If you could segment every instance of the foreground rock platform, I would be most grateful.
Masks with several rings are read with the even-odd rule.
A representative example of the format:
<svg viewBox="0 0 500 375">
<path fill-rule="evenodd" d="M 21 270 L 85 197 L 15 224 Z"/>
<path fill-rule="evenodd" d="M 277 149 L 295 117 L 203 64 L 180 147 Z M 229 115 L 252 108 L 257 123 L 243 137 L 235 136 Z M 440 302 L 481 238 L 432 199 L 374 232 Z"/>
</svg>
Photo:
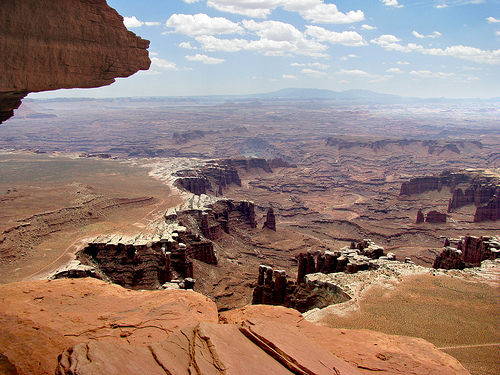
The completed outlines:
<svg viewBox="0 0 500 375">
<path fill-rule="evenodd" d="M 58 374 L 131 374 L 136 373 L 165 374 L 167 369 L 171 374 L 233 374 L 266 373 L 287 374 L 291 373 L 312 374 L 334 373 L 345 374 L 359 374 L 377 372 L 383 374 L 405 373 L 410 374 L 469 374 L 458 361 L 424 340 L 399 336 L 393 336 L 365 330 L 337 330 L 308 323 L 298 311 L 276 306 L 255 305 L 218 314 L 214 303 L 197 292 L 178 290 L 154 291 L 133 291 L 95 279 L 38 281 L 7 284 L 0 287 L 0 351 L 16 369 L 18 374 L 54 374 L 56 367 Z M 324 370 L 320 364 L 328 364 Z M 252 358 L 248 362 L 241 358 Z"/>
</svg>

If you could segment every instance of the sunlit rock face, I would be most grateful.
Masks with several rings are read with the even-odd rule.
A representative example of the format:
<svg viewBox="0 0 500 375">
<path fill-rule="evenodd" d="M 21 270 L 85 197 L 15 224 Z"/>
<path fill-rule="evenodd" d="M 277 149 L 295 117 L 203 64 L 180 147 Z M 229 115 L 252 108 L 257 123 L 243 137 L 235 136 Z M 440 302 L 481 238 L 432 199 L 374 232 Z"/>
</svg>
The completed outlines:
<svg viewBox="0 0 500 375">
<path fill-rule="evenodd" d="M 65 88 L 88 88 L 108 85 L 114 82 L 116 77 L 127 77 L 140 70 L 147 70 L 150 65 L 148 54 L 149 41 L 142 39 L 126 29 L 121 16 L 103 0 L 2 0 L 0 11 L 0 73 L 0 123 L 13 115 L 13 110 L 17 108 L 28 93 Z"/>
</svg>

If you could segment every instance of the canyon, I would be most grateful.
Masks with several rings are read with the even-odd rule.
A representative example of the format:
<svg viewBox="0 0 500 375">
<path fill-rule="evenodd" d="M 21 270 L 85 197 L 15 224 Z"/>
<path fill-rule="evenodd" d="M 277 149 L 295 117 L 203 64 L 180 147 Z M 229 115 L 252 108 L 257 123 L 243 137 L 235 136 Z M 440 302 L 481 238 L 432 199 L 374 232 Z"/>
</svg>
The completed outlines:
<svg viewBox="0 0 500 375">
<path fill-rule="evenodd" d="M 381 99 L 283 98 L 141 98 L 22 100 L 29 92 L 61 88 L 101 86 L 149 67 L 148 42 L 125 29 L 122 17 L 103 0 L 55 1 L 41 8 L 35 0 L 6 1 L 0 10 L 0 66 L 7 77 L 0 86 L 0 260 L 0 372 L 12 374 L 211 373 L 350 374 L 388 373 L 498 374 L 500 262 L 499 257 L 500 135 L 498 103 L 452 100 L 387 102 Z M 48 13 L 60 14 L 47 29 L 44 23 Z"/>
</svg>

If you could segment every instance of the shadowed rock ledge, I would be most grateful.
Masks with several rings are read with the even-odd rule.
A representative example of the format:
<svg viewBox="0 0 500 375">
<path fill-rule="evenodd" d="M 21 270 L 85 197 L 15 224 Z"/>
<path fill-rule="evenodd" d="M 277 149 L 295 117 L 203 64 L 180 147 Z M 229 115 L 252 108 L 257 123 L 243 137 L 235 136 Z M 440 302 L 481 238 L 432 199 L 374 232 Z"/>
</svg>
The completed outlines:
<svg viewBox="0 0 500 375">
<path fill-rule="evenodd" d="M 113 83 L 116 77 L 127 77 L 140 70 L 147 70 L 150 65 L 148 54 L 149 41 L 142 39 L 126 29 L 121 16 L 103 0 L 54 0 L 50 1 L 30 0 L 2 0 L 0 11 L 0 69 L 1 73 L 0 88 L 0 123 L 13 116 L 13 110 L 19 107 L 21 101 L 28 93 L 66 88 L 88 88 L 104 86 Z"/>
</svg>

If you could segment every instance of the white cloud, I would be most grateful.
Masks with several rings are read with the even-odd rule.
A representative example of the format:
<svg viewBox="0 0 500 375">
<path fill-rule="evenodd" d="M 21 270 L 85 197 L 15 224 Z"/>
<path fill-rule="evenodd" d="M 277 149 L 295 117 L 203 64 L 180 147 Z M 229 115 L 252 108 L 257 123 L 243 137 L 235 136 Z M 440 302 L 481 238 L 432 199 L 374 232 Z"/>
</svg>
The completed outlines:
<svg viewBox="0 0 500 375">
<path fill-rule="evenodd" d="M 410 65 L 410 63 L 406 61 L 399 61 L 395 63 L 398 65 Z"/>
<path fill-rule="evenodd" d="M 500 23 L 500 19 L 497 19 L 493 17 L 490 17 L 486 18 L 487 22 L 490 23 Z"/>
<path fill-rule="evenodd" d="M 391 69 L 387 69 L 386 72 L 391 73 L 403 73 L 403 71 L 401 69 L 397 68 L 389 68 Z"/>
<path fill-rule="evenodd" d="M 500 63 L 500 49 L 492 51 L 479 49 L 474 47 L 458 45 L 456 46 L 451 46 L 444 49 L 438 48 L 426 48 L 420 45 L 410 43 L 405 46 L 397 43 L 400 39 L 392 35 L 381 35 L 383 36 L 371 40 L 371 42 L 379 45 L 386 50 L 390 51 L 411 52 L 419 52 L 423 54 L 438 56 L 444 56 L 458 58 L 475 62 L 495 65 Z"/>
<path fill-rule="evenodd" d="M 203 35 L 226 34 L 243 33 L 244 29 L 239 25 L 225 18 L 217 17 L 212 18 L 205 14 L 201 13 L 195 15 L 181 14 L 174 14 L 166 21 L 166 26 L 174 28 L 174 33 L 190 35 L 190 36 Z"/>
<path fill-rule="evenodd" d="M 203 50 L 212 51 L 236 52 L 241 50 L 256 51 L 268 56 L 281 56 L 289 54 L 298 54 L 315 57 L 325 57 L 324 53 L 329 47 L 313 40 L 307 40 L 304 36 L 300 39 L 292 41 L 280 40 L 272 40 L 265 38 L 258 40 L 232 39 L 220 39 L 213 36 L 205 36 L 196 36 L 196 40 L 200 43 Z"/>
<path fill-rule="evenodd" d="M 381 0 L 386 6 L 399 7 L 403 7 L 403 6 L 399 4 L 397 0 Z"/>
<path fill-rule="evenodd" d="M 207 0 L 207 5 L 223 12 L 245 15 L 246 16 L 260 18 L 266 18 L 270 14 L 272 9 L 282 5 L 283 1 L 279 0 Z"/>
<path fill-rule="evenodd" d="M 385 45 L 398 42 L 402 40 L 393 35 L 389 34 L 385 34 L 377 38 L 371 40 L 371 42 L 377 44 L 381 45 Z"/>
<path fill-rule="evenodd" d="M 349 55 L 341 57 L 340 60 L 344 61 L 348 61 L 350 57 L 351 58 L 357 58 L 358 56 L 353 54 L 349 54 Z"/>
<path fill-rule="evenodd" d="M 335 4 L 319 4 L 314 7 L 305 11 L 306 12 L 300 12 L 303 18 L 314 23 L 333 24 L 341 24 L 357 22 L 363 21 L 365 18 L 364 13 L 360 10 L 354 11 L 350 11 L 346 13 L 340 12 Z"/>
<path fill-rule="evenodd" d="M 267 18 L 271 13 L 271 11 L 279 7 L 292 12 L 297 12 L 305 19 L 314 23 L 348 23 L 362 21 L 364 18 L 364 13 L 360 10 L 344 13 L 340 12 L 335 4 L 325 4 L 323 0 L 207 0 L 207 5 L 220 11 L 243 15 L 255 18 Z M 188 0 L 193 2 L 196 0 Z"/>
<path fill-rule="evenodd" d="M 358 77 L 371 77 L 372 75 L 364 71 L 360 70 L 341 70 L 341 71 L 337 73 L 343 75 L 348 75 Z"/>
<path fill-rule="evenodd" d="M 242 23 L 247 30 L 256 32 L 257 35 L 263 38 L 275 41 L 296 41 L 305 38 L 304 34 L 290 24 L 277 21 L 272 21 L 256 22 L 252 20 L 244 20 Z"/>
<path fill-rule="evenodd" d="M 478 71 L 483 69 L 481 68 L 472 67 L 466 66 L 462 66 L 462 70 L 469 71 Z"/>
<path fill-rule="evenodd" d="M 131 28 L 140 27 L 144 25 L 147 26 L 158 26 L 162 24 L 159 22 L 143 22 L 139 20 L 134 16 L 131 17 L 124 17 L 123 23 L 127 28 Z"/>
<path fill-rule="evenodd" d="M 226 60 L 222 59 L 216 58 L 205 55 L 199 54 L 197 54 L 193 56 L 186 55 L 185 58 L 190 61 L 197 62 L 201 62 L 204 64 L 220 64 L 224 62 Z"/>
<path fill-rule="evenodd" d="M 308 25 L 306 28 L 306 34 L 311 36 L 322 42 L 328 42 L 334 44 L 340 44 L 350 46 L 363 46 L 368 44 L 363 40 L 361 35 L 354 31 L 344 31 L 340 33 L 332 31 L 327 30 L 321 27 Z"/>
<path fill-rule="evenodd" d="M 373 30 L 378 28 L 373 26 L 372 26 L 365 24 L 364 23 L 361 27 L 361 29 L 368 30 Z"/>
<path fill-rule="evenodd" d="M 356 79 L 365 81 L 370 80 L 367 82 L 374 83 L 380 82 L 384 81 L 386 81 L 394 76 L 390 75 L 384 75 L 384 76 L 376 74 L 371 74 L 365 71 L 361 70 L 342 70 L 334 74 L 344 76 L 344 79 L 348 77 L 352 79 Z"/>
<path fill-rule="evenodd" d="M 446 4 L 440 4 L 442 5 L 437 5 L 433 6 L 437 9 L 441 9 L 446 8 L 449 6 Z"/>
<path fill-rule="evenodd" d="M 319 78 L 323 77 L 327 75 L 325 72 L 320 71 L 307 68 L 305 68 L 301 70 L 301 73 L 315 78 Z"/>
<path fill-rule="evenodd" d="M 291 63 L 290 66 L 295 67 L 304 67 L 306 66 L 324 70 L 328 69 L 330 66 L 326 64 L 324 64 L 317 62 L 313 62 L 315 63 Z"/>
<path fill-rule="evenodd" d="M 296 76 L 292 75 L 283 74 L 282 77 L 283 79 L 292 80 L 296 80 L 297 78 Z"/>
<path fill-rule="evenodd" d="M 158 68 L 163 70 L 176 71 L 180 70 L 174 62 L 171 62 L 167 60 L 161 59 L 156 57 L 152 57 L 151 60 L 152 64 L 151 65 L 152 68 Z"/>
<path fill-rule="evenodd" d="M 496 31 L 495 34 L 496 36 L 500 36 L 500 31 Z"/>
<path fill-rule="evenodd" d="M 437 72 L 433 72 L 426 70 L 422 70 L 416 71 L 414 70 L 409 73 L 413 75 L 423 78 L 435 78 L 444 79 L 454 77 L 457 75 L 455 73 Z"/>
<path fill-rule="evenodd" d="M 419 32 L 413 31 L 412 33 L 415 37 L 420 38 L 436 38 L 442 36 L 442 34 L 440 32 L 436 31 L 432 32 L 434 33 L 426 36 L 418 33 Z"/>
<path fill-rule="evenodd" d="M 197 48 L 193 46 L 189 43 L 191 42 L 181 42 L 179 45 L 180 48 L 189 49 L 195 49 Z"/>
<path fill-rule="evenodd" d="M 145 23 L 141 21 L 140 21 L 134 16 L 130 17 L 124 17 L 124 18 L 123 22 L 126 27 L 127 28 L 131 28 L 140 27 Z"/>
<path fill-rule="evenodd" d="M 246 48 L 250 42 L 244 39 L 223 39 L 217 38 L 211 35 L 203 35 L 195 38 L 197 42 L 201 43 L 201 49 L 208 51 L 213 51 L 236 52 L 242 50 Z"/>
</svg>

